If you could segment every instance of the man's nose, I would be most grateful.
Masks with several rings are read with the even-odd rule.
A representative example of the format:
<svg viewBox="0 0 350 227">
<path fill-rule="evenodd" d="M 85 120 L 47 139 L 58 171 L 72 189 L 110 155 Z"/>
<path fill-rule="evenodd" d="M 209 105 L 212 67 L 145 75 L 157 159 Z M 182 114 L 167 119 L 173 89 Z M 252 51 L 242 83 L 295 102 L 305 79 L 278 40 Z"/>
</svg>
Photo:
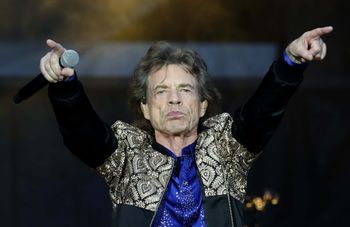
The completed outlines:
<svg viewBox="0 0 350 227">
<path fill-rule="evenodd" d="M 171 92 L 170 95 L 168 102 L 168 104 L 173 105 L 177 105 L 182 103 L 181 99 L 181 95 L 176 91 L 177 92 L 173 91 L 175 92 Z"/>
</svg>

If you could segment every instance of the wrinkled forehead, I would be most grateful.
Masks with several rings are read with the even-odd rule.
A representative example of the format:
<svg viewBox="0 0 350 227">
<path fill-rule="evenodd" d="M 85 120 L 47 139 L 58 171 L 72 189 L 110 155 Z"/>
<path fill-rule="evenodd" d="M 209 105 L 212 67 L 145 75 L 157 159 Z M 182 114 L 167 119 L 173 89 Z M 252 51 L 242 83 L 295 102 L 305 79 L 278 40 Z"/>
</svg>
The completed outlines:
<svg viewBox="0 0 350 227">
<path fill-rule="evenodd" d="M 148 78 L 148 88 L 151 89 L 159 85 L 170 86 L 182 84 L 189 84 L 193 86 L 193 87 L 197 87 L 197 82 L 196 78 L 192 73 L 191 75 L 190 71 L 186 65 L 168 64 L 170 65 L 164 65 L 160 67 L 154 69 L 149 73 Z"/>
</svg>

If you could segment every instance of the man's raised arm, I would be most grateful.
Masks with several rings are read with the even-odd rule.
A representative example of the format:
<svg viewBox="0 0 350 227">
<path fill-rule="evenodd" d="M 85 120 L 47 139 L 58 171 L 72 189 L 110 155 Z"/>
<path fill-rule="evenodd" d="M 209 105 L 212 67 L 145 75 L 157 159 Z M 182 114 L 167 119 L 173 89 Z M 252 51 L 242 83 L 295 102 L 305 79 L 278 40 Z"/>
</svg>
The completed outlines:
<svg viewBox="0 0 350 227">
<path fill-rule="evenodd" d="M 83 87 L 77 78 L 75 71 L 70 68 L 61 68 L 59 61 L 60 57 L 65 50 L 62 45 L 52 40 L 47 40 L 47 44 L 51 49 L 40 61 L 40 71 L 49 83 L 49 96 L 65 144 L 70 151 L 91 167 L 96 167 L 102 164 L 107 157 L 117 148 L 117 142 L 109 126 L 104 123 L 96 113 L 90 103 L 84 91 Z"/>
<path fill-rule="evenodd" d="M 260 151 L 270 138 L 277 127 L 285 112 L 287 104 L 289 100 L 301 82 L 303 77 L 303 73 L 306 67 L 306 63 L 311 61 L 324 59 L 327 51 L 326 46 L 321 37 L 329 33 L 334 29 L 330 26 L 318 28 L 306 32 L 289 44 L 280 59 L 273 63 L 263 80 L 254 94 L 247 102 L 236 111 L 234 116 L 235 122 L 233 129 L 233 133 L 236 139 L 245 146 L 252 152 L 256 153 Z"/>
</svg>

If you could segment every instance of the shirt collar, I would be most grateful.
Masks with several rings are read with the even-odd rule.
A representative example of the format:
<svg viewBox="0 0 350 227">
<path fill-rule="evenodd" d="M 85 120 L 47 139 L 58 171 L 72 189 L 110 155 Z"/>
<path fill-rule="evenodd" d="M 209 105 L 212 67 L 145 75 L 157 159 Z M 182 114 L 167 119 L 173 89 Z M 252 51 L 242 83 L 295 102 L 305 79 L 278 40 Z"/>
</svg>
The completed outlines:
<svg viewBox="0 0 350 227">
<path fill-rule="evenodd" d="M 155 141 L 152 145 L 153 149 L 154 149 L 163 154 L 169 156 L 173 157 L 175 159 L 179 158 L 171 150 L 160 144 L 156 142 Z M 197 140 L 196 141 L 191 144 L 190 144 L 186 146 L 182 149 L 182 154 L 180 157 L 186 156 L 190 156 L 194 154 L 195 150 L 195 148 Z"/>
</svg>

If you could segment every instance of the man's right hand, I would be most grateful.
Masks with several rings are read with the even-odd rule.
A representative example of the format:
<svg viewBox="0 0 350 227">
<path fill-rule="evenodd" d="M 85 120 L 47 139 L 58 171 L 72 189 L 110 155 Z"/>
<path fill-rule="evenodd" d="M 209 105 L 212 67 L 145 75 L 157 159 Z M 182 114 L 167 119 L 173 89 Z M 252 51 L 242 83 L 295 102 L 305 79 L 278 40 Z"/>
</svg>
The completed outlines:
<svg viewBox="0 0 350 227">
<path fill-rule="evenodd" d="M 46 79 L 48 82 L 53 83 L 64 80 L 66 77 L 73 76 L 74 74 L 74 70 L 70 68 L 62 68 L 59 63 L 60 57 L 63 53 L 65 49 L 62 45 L 50 39 L 49 38 L 46 42 L 47 44 L 52 50 L 45 55 L 45 56 L 41 58 L 40 63 L 40 69 L 42 74 Z"/>
</svg>

